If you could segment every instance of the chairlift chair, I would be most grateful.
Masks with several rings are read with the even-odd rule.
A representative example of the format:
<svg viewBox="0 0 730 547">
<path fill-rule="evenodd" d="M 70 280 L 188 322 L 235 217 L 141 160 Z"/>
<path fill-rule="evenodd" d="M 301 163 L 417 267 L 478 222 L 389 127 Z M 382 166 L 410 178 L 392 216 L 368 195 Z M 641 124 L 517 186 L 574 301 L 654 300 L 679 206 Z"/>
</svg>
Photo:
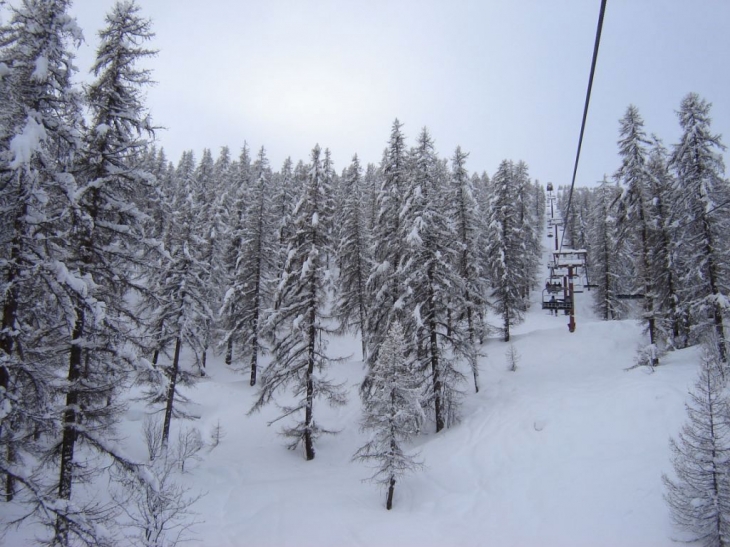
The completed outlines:
<svg viewBox="0 0 730 547">
<path fill-rule="evenodd" d="M 555 293 L 551 292 L 546 289 L 542 290 L 542 309 L 553 310 L 570 310 L 574 307 L 570 298 L 555 298 Z"/>
</svg>

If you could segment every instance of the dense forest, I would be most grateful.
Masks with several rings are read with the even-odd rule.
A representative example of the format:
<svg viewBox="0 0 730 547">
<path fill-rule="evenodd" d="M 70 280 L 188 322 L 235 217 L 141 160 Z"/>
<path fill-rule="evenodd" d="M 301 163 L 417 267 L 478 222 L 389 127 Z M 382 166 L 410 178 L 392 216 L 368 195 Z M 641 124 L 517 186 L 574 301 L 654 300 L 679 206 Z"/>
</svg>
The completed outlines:
<svg viewBox="0 0 730 547">
<path fill-rule="evenodd" d="M 186 417 L 187 387 L 205 376 L 209 355 L 223 355 L 227 364 L 242 371 L 257 395 L 251 413 L 276 402 L 289 448 L 301 447 L 307 460 L 315 458 L 318 436 L 332 432 L 315 417 L 315 399 L 337 406 L 353 395 L 363 398 L 363 427 L 374 434 L 355 457 L 377 463 L 375 480 L 389 488 L 388 509 L 398 477 L 421 466 L 400 445 L 424 429 L 439 431 L 458 422 L 463 394 L 480 389 L 478 359 L 489 336 L 507 341 L 528 308 L 530 291 L 540 286 L 546 195 L 523 161 L 502 161 L 492 175 L 469 173 L 468 154 L 458 147 L 449 158 L 441 158 L 426 127 L 409 146 L 400 121 L 393 122 L 381 162 L 363 165 L 357 155 L 338 171 L 328 150 L 315 144 L 308 158 L 271 167 L 264 146 L 254 152 L 244 143 L 236 158 L 228 148 L 196 158 L 191 150 L 173 164 L 160 146 L 142 97 L 152 75 L 141 65 L 153 53 L 151 25 L 133 2 L 119 2 L 107 16 L 88 86 L 74 85 L 73 50 L 81 36 L 64 0 L 25 0 L 0 29 L 0 305 L 0 463 L 6 524 L 29 519 L 44 526 L 49 545 L 115 545 L 115 522 L 137 528 L 140 545 L 165 545 L 171 525 L 184 527 L 195 497 L 175 483 L 175 470 L 201 446 L 200 437 L 171 435 L 173 420 Z M 620 295 L 637 295 L 648 336 L 639 363 L 657 367 L 665 351 L 699 343 L 711 335 L 720 362 L 727 362 L 724 325 L 728 291 L 728 181 L 723 178 L 722 143 L 710 130 L 709 104 L 692 93 L 682 101 L 678 115 L 684 136 L 669 148 L 646 134 L 638 110 L 630 106 L 619 127 L 620 168 L 596 188 L 560 188 L 559 206 L 566 223 L 566 245 L 588 249 L 596 309 L 606 321 L 625 317 L 632 310 Z M 328 351 L 327 340 L 342 333 L 358 333 L 369 372 L 356 395 L 329 378 L 326 371 L 342 357 Z M 132 460 L 115 440 L 115 427 L 132 392 L 141 393 L 153 417 L 145 427 L 149 461 Z M 99 501 L 93 491 L 110 489 L 110 500 Z"/>
</svg>

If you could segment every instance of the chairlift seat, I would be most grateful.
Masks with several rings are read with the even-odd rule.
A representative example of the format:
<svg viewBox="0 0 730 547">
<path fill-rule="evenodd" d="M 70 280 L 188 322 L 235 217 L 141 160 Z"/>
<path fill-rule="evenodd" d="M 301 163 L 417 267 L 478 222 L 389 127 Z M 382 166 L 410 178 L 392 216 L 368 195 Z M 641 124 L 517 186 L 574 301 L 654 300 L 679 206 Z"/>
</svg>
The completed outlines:
<svg viewBox="0 0 730 547">
<path fill-rule="evenodd" d="M 570 301 L 562 300 L 557 300 L 553 302 L 549 301 L 542 301 L 542 309 L 555 310 L 568 310 L 572 309 L 572 304 Z"/>
</svg>

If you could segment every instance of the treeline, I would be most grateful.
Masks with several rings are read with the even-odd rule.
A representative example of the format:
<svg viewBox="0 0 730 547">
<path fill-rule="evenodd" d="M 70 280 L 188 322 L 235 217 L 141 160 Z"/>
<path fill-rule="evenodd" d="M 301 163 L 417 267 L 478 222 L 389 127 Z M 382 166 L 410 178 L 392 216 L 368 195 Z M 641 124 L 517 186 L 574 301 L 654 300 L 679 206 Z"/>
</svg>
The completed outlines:
<svg viewBox="0 0 730 547">
<path fill-rule="evenodd" d="M 393 443 L 432 424 L 438 431 L 456 420 L 466 372 L 479 389 L 477 355 L 489 327 L 486 309 L 493 302 L 504 340 L 525 311 L 540 255 L 538 236 L 544 212 L 544 194 L 523 163 L 503 162 L 492 178 L 468 174 L 465 154 L 458 147 L 450 161 L 440 158 L 425 128 L 410 149 L 396 120 L 381 164 L 362 167 L 357 157 L 337 175 L 329 152 L 316 145 L 306 163 L 288 160 L 275 172 L 262 149 L 253 157 L 245 145 L 236 160 L 225 147 L 216 158 L 206 149 L 199 161 L 187 151 L 175 166 L 153 144 L 155 130 L 142 98 L 151 75 L 138 64 L 152 54 L 150 25 L 133 2 L 118 2 L 106 18 L 89 86 L 74 86 L 73 48 L 81 39 L 81 31 L 67 13 L 69 0 L 28 0 L 11 9 L 9 22 L 0 28 L 0 299 L 0 466 L 10 521 L 29 519 L 47 527 L 49 544 L 113 545 L 121 510 L 142 545 L 159 545 L 170 530 L 185 530 L 194 498 L 175 482 L 174 472 L 201 442 L 189 436 L 171 439 L 172 420 L 185 415 L 183 387 L 204 375 L 210 352 L 221 352 L 230 365 L 243 365 L 258 393 L 253 411 L 273 400 L 281 390 L 290 389 L 295 401 L 282 409 L 286 435 L 312 459 L 317 436 L 328 431 L 315 420 L 313 403 L 318 397 L 332 404 L 344 403 L 343 387 L 327 380 L 326 369 L 337 358 L 326 353 L 329 334 L 360 332 L 370 372 L 361 390 L 370 418 L 389 415 Z M 118 446 L 113 429 L 135 384 L 162 421 L 144 428 L 150 461 L 134 461 Z M 381 398 L 393 366 L 408 372 L 408 381 L 397 389 L 410 418 L 393 429 L 404 414 Z M 374 447 L 359 450 L 359 456 L 381 460 L 388 485 L 402 469 Z M 267 352 L 272 356 L 264 368 L 259 358 Z M 398 355 L 381 355 L 384 346 Z"/>
<path fill-rule="evenodd" d="M 575 247 L 589 249 L 591 283 L 595 283 L 595 308 L 600 317 L 607 320 L 626 318 L 630 302 L 639 302 L 648 340 L 639 357 L 641 364 L 658 365 L 663 351 L 696 344 L 711 336 L 721 362 L 728 363 L 724 322 L 728 309 L 730 258 L 727 234 L 730 227 L 730 185 L 724 177 L 723 145 L 719 136 L 711 131 L 710 104 L 691 92 L 682 101 L 677 114 L 682 132 L 680 141 L 668 148 L 655 136 L 648 136 L 638 109 L 630 105 L 621 121 L 618 145 L 621 164 L 611 179 L 605 178 L 597 188 L 576 188 L 569 212 L 567 188 L 560 189 L 560 204 L 566 221 L 566 239 Z"/>
<path fill-rule="evenodd" d="M 529 178 L 526 164 L 503 161 L 492 179 L 466 172 L 467 155 L 458 147 L 450 161 L 439 158 L 427 129 L 422 130 L 414 147 L 407 147 L 401 124 L 396 120 L 381 164 L 362 166 L 357 156 L 337 175 L 328 150 L 315 146 L 307 163 L 286 160 L 279 171 L 273 171 L 262 147 L 254 158 L 246 145 L 235 161 L 226 147 L 215 159 L 207 149 L 198 164 L 188 151 L 176 166 L 166 160 L 164 152 L 151 147 L 141 160 L 158 182 L 159 205 L 149 214 L 166 253 L 158 253 L 154 276 L 148 276 L 143 297 L 158 355 L 182 345 L 192 349 L 199 374 L 204 372 L 207 352 L 221 348 L 227 364 L 245 367 L 251 385 L 259 388 L 255 411 L 273 399 L 278 391 L 288 387 L 301 399 L 297 407 L 284 409 L 284 416 L 298 416 L 296 425 L 285 431 L 295 448 L 302 442 L 308 459 L 314 458 L 313 440 L 320 432 L 314 421 L 312 401 L 319 397 L 338 404 L 344 395 L 320 375 L 332 360 L 325 348 L 328 336 L 349 332 L 361 335 L 363 359 L 373 366 L 389 328 L 397 322 L 403 327 L 407 358 L 413 361 L 423 394 L 423 407 L 429 408 L 437 431 L 455 419 L 464 376 L 457 363 L 469 363 L 475 389 L 479 388 L 476 358 L 488 330 L 488 306 L 501 317 L 498 329 L 508 341 L 511 326 L 519 322 L 527 308 L 540 257 L 539 228 L 544 212 L 544 190 Z M 168 376 L 176 378 L 179 362 L 173 358 Z M 180 301 L 172 318 L 166 301 Z M 262 369 L 259 358 L 270 351 L 270 363 Z M 361 392 L 367 397 L 371 378 L 367 379 Z M 184 277 L 171 276 L 185 270 Z"/>
</svg>

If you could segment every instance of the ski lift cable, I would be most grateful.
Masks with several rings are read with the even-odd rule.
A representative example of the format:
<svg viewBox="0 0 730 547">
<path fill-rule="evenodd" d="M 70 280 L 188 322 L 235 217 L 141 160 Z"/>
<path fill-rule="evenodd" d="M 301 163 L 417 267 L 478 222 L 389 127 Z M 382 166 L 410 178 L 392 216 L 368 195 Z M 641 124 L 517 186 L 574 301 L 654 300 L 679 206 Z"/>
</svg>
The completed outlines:
<svg viewBox="0 0 730 547">
<path fill-rule="evenodd" d="M 601 0 L 600 12 L 597 27 L 589 79 L 586 96 L 581 127 L 579 139 L 573 172 L 565 221 L 568 220 L 571 207 L 573 194 L 584 134 L 591 94 L 598 54 L 606 5 L 607 0 Z M 560 241 L 560 251 L 563 247 L 563 241 L 566 233 L 564 229 Z"/>
</svg>

